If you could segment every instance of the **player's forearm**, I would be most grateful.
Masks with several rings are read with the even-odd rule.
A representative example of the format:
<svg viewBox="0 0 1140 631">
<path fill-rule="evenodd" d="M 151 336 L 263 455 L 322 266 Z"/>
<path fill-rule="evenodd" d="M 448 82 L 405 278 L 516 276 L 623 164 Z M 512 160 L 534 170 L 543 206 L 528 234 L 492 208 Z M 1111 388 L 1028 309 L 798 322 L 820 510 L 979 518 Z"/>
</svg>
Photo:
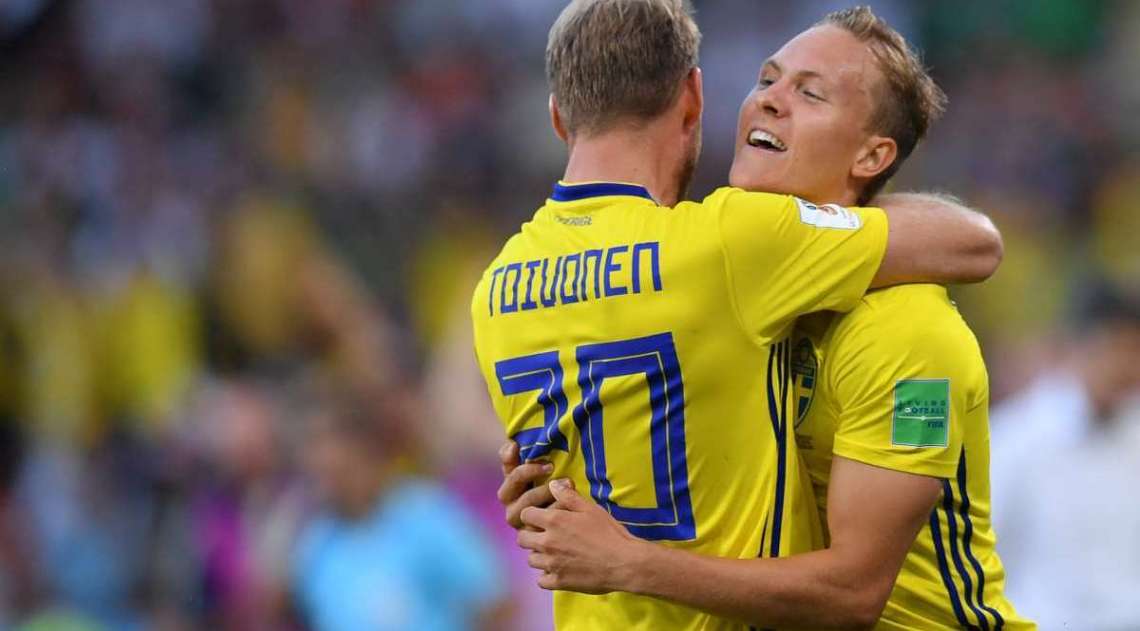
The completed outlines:
<svg viewBox="0 0 1140 631">
<path fill-rule="evenodd" d="M 981 282 L 995 272 L 1003 254 L 1003 245 L 1000 233 L 988 217 L 963 205 L 952 197 L 934 194 L 910 193 L 895 193 L 877 197 L 873 203 L 883 208 L 889 216 L 890 234 L 886 255 L 871 286 L 878 287 L 914 282 L 957 283 Z"/>
<path fill-rule="evenodd" d="M 831 549 L 778 559 L 729 559 L 700 555 L 655 544 L 644 544 L 621 581 L 620 590 L 659 598 L 753 625 L 794 629 L 868 629 L 874 626 L 889 594 L 890 586 L 875 585 Z"/>
</svg>

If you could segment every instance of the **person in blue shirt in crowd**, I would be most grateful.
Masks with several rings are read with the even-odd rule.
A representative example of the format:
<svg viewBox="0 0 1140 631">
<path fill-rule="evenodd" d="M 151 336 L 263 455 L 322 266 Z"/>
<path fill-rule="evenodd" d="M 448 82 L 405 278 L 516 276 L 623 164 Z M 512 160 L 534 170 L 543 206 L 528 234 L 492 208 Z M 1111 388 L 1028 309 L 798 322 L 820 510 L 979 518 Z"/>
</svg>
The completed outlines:
<svg viewBox="0 0 1140 631">
<path fill-rule="evenodd" d="M 454 497 L 436 483 L 402 474 L 400 456 L 405 453 L 408 424 L 391 397 L 323 396 L 324 401 L 306 414 L 305 462 L 324 507 L 300 533 L 293 563 L 293 590 L 298 610 L 315 631 L 392 631 L 408 629 L 423 631 L 503 628 L 507 585 L 492 548 L 477 524 Z"/>
</svg>

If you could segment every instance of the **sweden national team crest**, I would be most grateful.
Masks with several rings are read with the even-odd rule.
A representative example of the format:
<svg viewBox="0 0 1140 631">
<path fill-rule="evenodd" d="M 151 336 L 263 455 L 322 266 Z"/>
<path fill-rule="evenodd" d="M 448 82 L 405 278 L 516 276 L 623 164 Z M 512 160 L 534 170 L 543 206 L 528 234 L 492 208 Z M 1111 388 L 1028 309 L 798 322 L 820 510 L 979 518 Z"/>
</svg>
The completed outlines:
<svg viewBox="0 0 1140 631">
<path fill-rule="evenodd" d="M 815 349 L 809 337 L 802 337 L 796 344 L 792 354 L 791 365 L 793 399 L 796 411 L 795 426 L 797 429 L 805 418 L 813 400 L 818 376 L 819 364 Z"/>
</svg>

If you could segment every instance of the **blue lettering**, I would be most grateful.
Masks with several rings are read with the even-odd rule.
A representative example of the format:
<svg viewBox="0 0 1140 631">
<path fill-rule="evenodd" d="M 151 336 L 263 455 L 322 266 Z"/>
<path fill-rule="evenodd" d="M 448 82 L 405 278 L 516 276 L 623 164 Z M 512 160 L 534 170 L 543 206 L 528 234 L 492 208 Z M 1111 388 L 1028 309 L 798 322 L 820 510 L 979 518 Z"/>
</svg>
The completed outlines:
<svg viewBox="0 0 1140 631">
<path fill-rule="evenodd" d="M 583 270 L 580 285 L 580 296 L 583 301 L 587 300 L 587 290 L 588 264 L 592 257 L 594 260 L 593 270 L 594 272 L 594 288 L 595 298 L 600 298 L 600 284 L 599 284 L 601 268 L 602 250 L 598 249 L 593 249 L 585 251 L 582 262 Z"/>
<path fill-rule="evenodd" d="M 522 263 L 514 263 L 507 266 L 503 274 L 503 280 L 500 286 L 501 299 L 500 310 L 500 314 L 512 313 L 518 311 L 518 288 L 521 277 Z M 512 285 L 513 289 L 513 299 L 509 305 L 506 301 L 508 277 L 513 270 L 515 277 Z"/>
<path fill-rule="evenodd" d="M 493 316 L 494 312 L 493 307 L 494 302 L 493 297 L 495 285 L 498 276 L 503 273 L 503 267 L 499 267 L 493 271 L 492 280 L 490 286 L 488 299 L 489 303 L 489 315 Z"/>
<path fill-rule="evenodd" d="M 571 255 L 566 256 L 563 262 L 563 276 L 560 288 L 560 296 L 562 304 L 570 304 L 578 302 L 577 289 L 582 270 L 582 257 L 581 253 L 576 253 Z M 574 262 L 574 266 L 575 274 L 572 280 L 570 276 L 570 262 Z M 571 290 L 569 294 L 566 291 L 566 284 L 569 280 Z"/>
<path fill-rule="evenodd" d="M 659 242 L 646 242 L 633 245 L 632 260 L 633 289 L 634 293 L 640 293 L 640 252 L 647 249 L 650 253 L 650 262 L 654 291 L 662 291 L 662 283 L 660 275 L 659 256 Z"/>
<path fill-rule="evenodd" d="M 547 270 L 549 259 L 543 259 L 542 264 L 542 286 L 540 292 L 540 301 L 544 307 L 552 307 L 556 305 L 557 293 L 561 271 L 562 257 L 558 257 L 554 267 L 554 276 L 553 281 L 550 285 L 550 291 L 548 296 L 547 291 Z"/>
<path fill-rule="evenodd" d="M 526 263 L 526 267 L 529 272 L 526 288 L 526 296 L 524 301 L 521 306 L 522 310 L 531 310 L 536 309 L 538 305 L 532 298 L 533 282 L 537 268 L 545 261 L 533 260 Z"/>
<path fill-rule="evenodd" d="M 615 263 L 614 258 L 617 253 L 628 251 L 629 247 L 625 245 L 612 247 L 608 249 L 606 254 L 605 273 L 605 297 L 620 296 L 628 293 L 628 288 L 621 286 L 616 286 L 611 284 L 611 278 L 614 273 L 620 271 L 621 267 L 621 263 Z"/>
<path fill-rule="evenodd" d="M 575 303 L 590 300 L 589 285 L 592 277 L 594 299 L 598 299 L 640 293 L 642 289 L 642 272 L 644 267 L 651 279 L 655 291 L 663 291 L 660 264 L 660 242 L 643 242 L 630 245 L 619 245 L 604 249 L 592 249 L 557 257 L 553 264 L 553 278 L 550 277 L 551 259 L 546 258 L 508 264 L 492 270 L 488 298 L 489 315 L 495 316 L 495 295 L 498 294 L 498 314 L 504 314 Z M 911 403 L 914 408 L 925 403 L 929 408 L 938 405 L 937 401 Z M 627 269 L 632 277 L 631 285 L 621 283 Z M 526 267 L 526 289 L 519 290 Z M 622 255 L 631 257 L 629 263 L 620 259 Z M 537 300 L 533 293 L 539 284 Z M 641 255 L 648 254 L 648 265 Z M 541 284 L 534 282 L 541 274 Z"/>
</svg>

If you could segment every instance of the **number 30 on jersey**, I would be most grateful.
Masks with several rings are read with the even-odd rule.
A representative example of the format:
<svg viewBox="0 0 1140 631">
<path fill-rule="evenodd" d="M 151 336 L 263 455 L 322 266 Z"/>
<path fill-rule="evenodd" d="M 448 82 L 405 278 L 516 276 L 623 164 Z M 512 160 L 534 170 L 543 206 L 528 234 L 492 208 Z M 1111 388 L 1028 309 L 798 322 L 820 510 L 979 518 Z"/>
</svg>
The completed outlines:
<svg viewBox="0 0 1140 631">
<path fill-rule="evenodd" d="M 580 346 L 574 351 L 583 399 L 571 412 L 579 437 L 591 495 L 634 535 L 648 540 L 689 540 L 696 537 L 696 528 L 689 493 L 685 443 L 685 404 L 682 375 L 671 332 L 639 338 Z M 649 436 L 656 507 L 624 507 L 611 499 L 612 487 L 607 463 L 603 432 L 604 412 L 600 396 L 602 384 L 608 377 L 644 374 L 649 393 L 650 429 Z M 537 402 L 543 409 L 544 427 L 522 430 L 511 437 L 520 444 L 520 456 L 524 461 L 540 458 L 554 449 L 568 451 L 568 443 L 558 424 L 570 407 L 563 389 L 563 369 L 557 350 L 499 361 L 494 366 L 504 396 L 537 391 Z M 617 418 L 609 422 L 631 422 L 635 419 Z"/>
</svg>

